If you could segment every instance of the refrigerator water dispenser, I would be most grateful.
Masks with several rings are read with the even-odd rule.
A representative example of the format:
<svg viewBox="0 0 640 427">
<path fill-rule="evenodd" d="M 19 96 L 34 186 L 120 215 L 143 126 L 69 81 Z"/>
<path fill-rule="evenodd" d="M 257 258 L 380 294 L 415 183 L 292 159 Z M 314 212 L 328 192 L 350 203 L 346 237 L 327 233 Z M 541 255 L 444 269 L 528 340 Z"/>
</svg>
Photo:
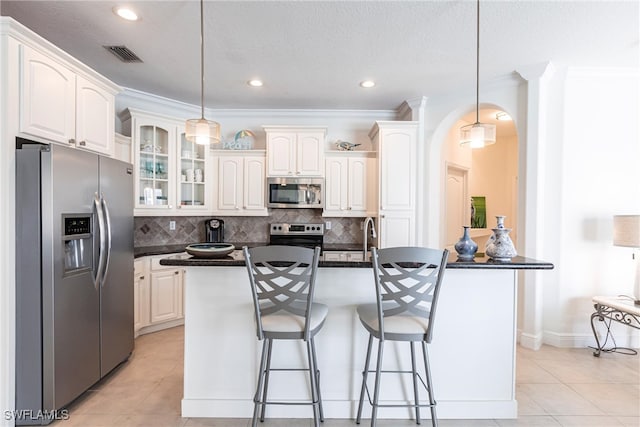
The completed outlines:
<svg viewBox="0 0 640 427">
<path fill-rule="evenodd" d="M 93 249 L 91 227 L 91 215 L 63 215 L 63 234 L 62 238 L 64 245 L 64 276 L 92 269 L 93 263 Z"/>
</svg>

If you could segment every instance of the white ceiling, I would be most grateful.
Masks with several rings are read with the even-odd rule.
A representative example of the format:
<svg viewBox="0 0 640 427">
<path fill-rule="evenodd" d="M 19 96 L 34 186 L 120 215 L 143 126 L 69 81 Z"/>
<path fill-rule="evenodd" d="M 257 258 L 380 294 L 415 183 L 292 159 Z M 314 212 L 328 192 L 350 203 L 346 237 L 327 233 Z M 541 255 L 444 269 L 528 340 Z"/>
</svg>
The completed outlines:
<svg viewBox="0 0 640 427">
<path fill-rule="evenodd" d="M 205 103 L 208 108 L 279 108 L 394 109 L 404 100 L 422 96 L 441 96 L 450 91 L 469 90 L 475 97 L 475 37 L 476 1 L 209 1 L 205 3 Z M 121 86 L 128 87 L 196 105 L 200 104 L 199 1 L 13 1 L 1 0 L 0 14 L 11 16 Z M 481 46 L 480 65 L 481 85 L 530 66 L 550 61 L 563 65 L 639 67 L 640 1 L 549 1 L 527 0 L 481 2 Z M 143 59 L 143 63 L 122 63 L 102 45 L 125 45 Z M 111 13 L 114 5 L 131 5 L 142 18 L 138 23 L 126 22 Z M 265 81 L 263 88 L 251 88 L 245 82 L 257 76 Z M 357 85 L 363 79 L 375 79 L 376 88 L 365 90 Z"/>
</svg>

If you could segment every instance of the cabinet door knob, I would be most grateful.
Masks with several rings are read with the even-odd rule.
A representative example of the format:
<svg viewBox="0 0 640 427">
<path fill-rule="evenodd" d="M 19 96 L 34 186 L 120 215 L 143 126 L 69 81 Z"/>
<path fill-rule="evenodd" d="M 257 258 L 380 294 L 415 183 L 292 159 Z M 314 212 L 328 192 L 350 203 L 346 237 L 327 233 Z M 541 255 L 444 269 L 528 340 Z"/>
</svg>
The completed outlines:
<svg viewBox="0 0 640 427">
<path fill-rule="evenodd" d="M 352 207 L 348 207 L 348 210 L 352 210 Z"/>
<path fill-rule="evenodd" d="M 177 275 L 181 272 L 178 270 L 173 273 L 176 275 Z"/>
<path fill-rule="evenodd" d="M 181 209 L 181 207 L 183 206 L 179 205 L 178 204 L 177 209 Z"/>
<path fill-rule="evenodd" d="M 70 144 L 74 144 L 76 143 L 75 139 L 72 138 L 68 140 L 69 145 Z"/>
<path fill-rule="evenodd" d="M 298 171 L 296 173 L 297 175 L 301 175 L 299 174 L 302 172 Z"/>
<path fill-rule="evenodd" d="M 78 144 L 81 146 L 86 146 L 86 141 L 82 140 L 84 141 L 80 141 Z"/>
<path fill-rule="evenodd" d="M 139 280 L 144 280 L 145 278 L 145 276 L 141 276 L 140 275 Z"/>
</svg>

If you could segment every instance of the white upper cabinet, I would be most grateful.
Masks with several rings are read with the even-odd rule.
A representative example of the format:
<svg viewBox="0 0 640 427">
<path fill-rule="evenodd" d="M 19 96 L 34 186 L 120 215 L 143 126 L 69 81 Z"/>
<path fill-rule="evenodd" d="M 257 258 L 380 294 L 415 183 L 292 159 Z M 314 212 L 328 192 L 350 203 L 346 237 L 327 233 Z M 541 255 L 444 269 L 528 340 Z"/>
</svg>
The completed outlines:
<svg viewBox="0 0 640 427">
<path fill-rule="evenodd" d="M 241 152 L 230 150 L 221 150 L 214 153 L 214 162 L 218 171 L 213 173 L 217 176 L 217 182 L 214 189 L 214 213 L 227 216 L 267 216 L 268 212 L 265 203 L 265 158 L 264 151 L 245 151 Z"/>
<path fill-rule="evenodd" d="M 346 216 L 361 217 L 372 215 L 376 212 L 374 200 L 371 193 L 376 189 L 374 173 L 375 165 L 375 159 L 370 152 L 338 152 L 336 153 L 327 153 L 326 158 L 325 181 L 325 203 L 323 216 L 337 216 L 342 217 Z"/>
<path fill-rule="evenodd" d="M 394 246 L 414 246 L 416 241 L 416 208 L 417 164 L 417 122 L 387 121 L 376 122 L 370 133 L 372 141 L 377 150 L 378 160 L 378 190 L 379 204 L 378 208 L 379 228 L 378 247 L 382 248 Z"/>
<path fill-rule="evenodd" d="M 290 177 L 323 176 L 324 168 L 324 152 L 326 128 L 322 127 L 286 127 L 264 126 L 266 134 L 267 160 L 267 176 Z"/>
<path fill-rule="evenodd" d="M 76 124 L 75 128 L 76 144 L 83 148 L 111 155 L 115 155 L 114 110 L 114 96 L 103 90 L 97 85 L 81 76 L 76 76 Z"/>
<path fill-rule="evenodd" d="M 20 116 L 20 132 L 26 134 L 44 138 L 51 141 L 113 156 L 115 151 L 114 138 L 114 122 L 115 118 L 114 103 L 116 90 L 100 82 L 91 80 L 59 60 L 52 54 L 48 55 L 27 45 L 21 45 Z"/>
</svg>

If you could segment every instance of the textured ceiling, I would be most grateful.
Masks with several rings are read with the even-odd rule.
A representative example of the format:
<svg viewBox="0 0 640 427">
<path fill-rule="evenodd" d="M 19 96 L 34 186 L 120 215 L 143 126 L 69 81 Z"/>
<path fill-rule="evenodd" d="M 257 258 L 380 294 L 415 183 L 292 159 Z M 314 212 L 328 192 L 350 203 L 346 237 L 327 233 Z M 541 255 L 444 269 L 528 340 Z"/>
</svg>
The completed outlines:
<svg viewBox="0 0 640 427">
<path fill-rule="evenodd" d="M 208 108 L 297 108 L 394 109 L 404 100 L 422 96 L 439 96 L 451 91 L 468 90 L 475 94 L 475 37 L 476 5 L 474 1 L 442 1 L 205 1 L 205 103 Z M 4 1 L 0 3 L 0 12 L 15 19 L 120 85 L 193 104 L 200 105 L 199 1 Z M 530 66 L 550 61 L 562 65 L 639 67 L 640 1 L 550 1 L 512 0 L 508 1 L 482 1 L 481 6 L 481 46 L 480 63 L 481 85 Z M 143 63 L 123 63 L 104 49 L 102 45 L 125 45 L 143 59 Z M 112 13 L 112 8 L 120 3 L 132 6 L 142 18 L 138 23 L 125 22 Z M 251 88 L 245 82 L 257 76 L 266 82 L 262 88 Z M 377 87 L 367 90 L 358 87 L 363 79 L 375 79 Z"/>
</svg>

